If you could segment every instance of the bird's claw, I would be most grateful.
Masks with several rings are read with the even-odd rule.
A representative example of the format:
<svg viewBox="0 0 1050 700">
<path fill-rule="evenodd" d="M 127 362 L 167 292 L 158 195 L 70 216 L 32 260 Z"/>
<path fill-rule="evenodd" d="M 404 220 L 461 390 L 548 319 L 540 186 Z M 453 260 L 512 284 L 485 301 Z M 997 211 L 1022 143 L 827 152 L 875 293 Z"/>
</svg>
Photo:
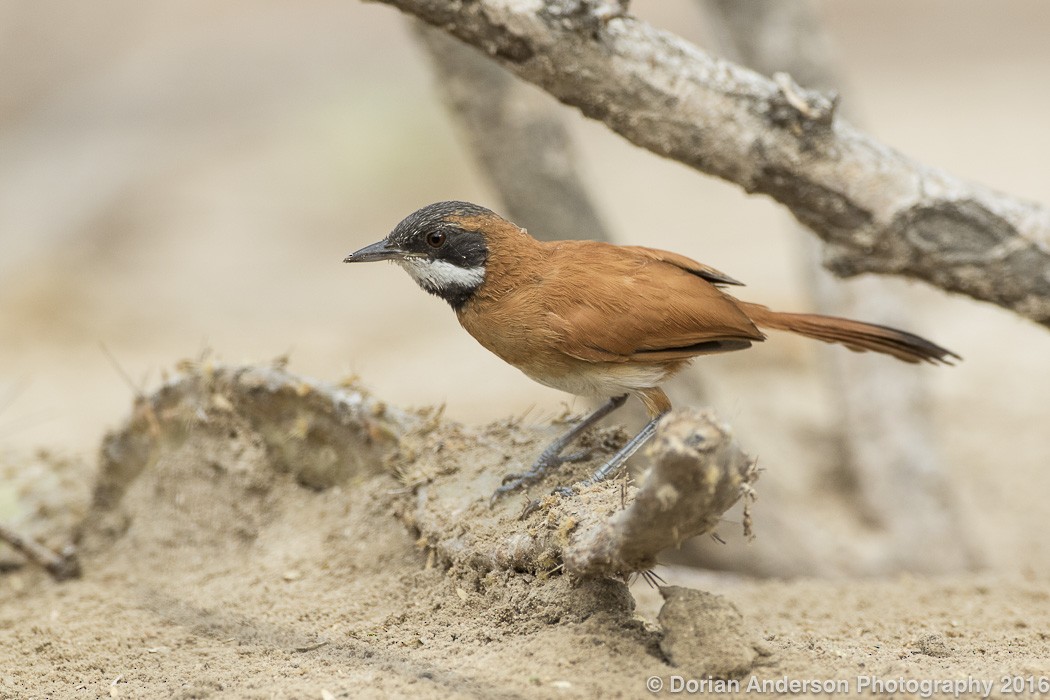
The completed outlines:
<svg viewBox="0 0 1050 700">
<path fill-rule="evenodd" d="M 505 486 L 512 483 L 515 484 L 507 490 L 512 490 L 523 484 L 533 482 L 539 480 L 546 472 L 545 468 L 541 469 L 537 465 L 528 471 L 517 473 L 514 472 L 504 475 L 501 481 L 501 489 Z"/>
<path fill-rule="evenodd" d="M 540 456 L 529 471 L 518 473 L 510 473 L 504 476 L 499 487 L 495 491 L 490 501 L 493 504 L 498 498 L 523 486 L 537 482 L 545 476 L 548 471 L 567 463 L 574 463 L 586 460 L 591 456 L 591 450 L 583 449 L 566 455 L 554 454 L 549 455 L 545 454 Z"/>
<path fill-rule="evenodd" d="M 531 472 L 521 474 L 509 474 L 504 477 L 500 485 L 496 490 L 494 495 L 499 495 L 511 492 L 527 484 L 538 480 L 542 474 L 535 474 Z"/>
<path fill-rule="evenodd" d="M 585 449 L 564 455 L 558 454 L 544 454 L 539 457 L 528 472 L 518 475 L 508 475 L 508 477 L 515 478 L 521 478 L 533 480 L 537 480 L 547 473 L 547 471 L 557 468 L 566 463 L 575 463 L 584 461 L 591 456 L 591 450 Z M 504 480 L 504 484 L 509 480 L 506 476 Z"/>
</svg>

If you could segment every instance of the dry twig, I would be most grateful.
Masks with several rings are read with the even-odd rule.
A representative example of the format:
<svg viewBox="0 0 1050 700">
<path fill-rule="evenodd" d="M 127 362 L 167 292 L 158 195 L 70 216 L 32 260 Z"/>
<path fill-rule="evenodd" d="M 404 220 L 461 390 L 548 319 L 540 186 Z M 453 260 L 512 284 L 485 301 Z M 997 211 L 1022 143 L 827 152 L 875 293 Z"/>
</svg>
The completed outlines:
<svg viewBox="0 0 1050 700">
<path fill-rule="evenodd" d="M 42 545 L 29 537 L 21 535 L 17 532 L 0 524 L 0 541 L 5 542 L 25 556 L 30 561 L 42 567 L 56 580 L 61 581 L 80 576 L 80 567 L 75 548 L 71 546 L 58 553 Z"/>
<path fill-rule="evenodd" d="M 512 570 L 546 575 L 561 569 L 564 552 L 566 571 L 588 576 L 623 574 L 650 569 L 659 551 L 713 527 L 726 509 L 747 493 L 755 475 L 751 462 L 729 438 L 728 430 L 704 412 L 678 412 L 665 419 L 651 449 L 656 464 L 638 488 L 623 492 L 616 481 L 595 484 L 568 498 L 550 496 L 523 521 L 515 499 L 504 499 L 490 509 L 490 496 L 513 459 L 529 461 L 534 446 L 546 441 L 549 426 L 528 428 L 509 422 L 474 431 L 436 417 L 401 413 L 364 394 L 296 376 L 279 367 L 247 367 L 186 363 L 180 374 L 151 395 L 137 399 L 130 419 L 103 440 L 94 505 L 82 531 L 103 536 L 120 535 L 122 521 L 117 504 L 139 473 L 179 447 L 193 434 L 233 441 L 258 435 L 275 470 L 292 474 L 304 485 L 319 489 L 367 477 L 397 479 L 405 488 L 387 491 L 396 513 L 417 537 L 428 562 L 483 571 Z M 565 466 L 558 478 L 568 484 L 591 472 L 624 435 L 615 429 L 584 438 L 594 449 L 589 461 Z"/>
</svg>

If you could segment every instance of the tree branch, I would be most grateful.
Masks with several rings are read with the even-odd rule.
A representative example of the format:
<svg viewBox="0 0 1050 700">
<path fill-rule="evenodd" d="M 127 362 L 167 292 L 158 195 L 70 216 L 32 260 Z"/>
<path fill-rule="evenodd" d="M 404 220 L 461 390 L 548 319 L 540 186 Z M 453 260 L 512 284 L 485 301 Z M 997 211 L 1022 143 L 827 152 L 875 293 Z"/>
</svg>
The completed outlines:
<svg viewBox="0 0 1050 700">
<path fill-rule="evenodd" d="M 785 76 L 776 81 L 714 57 L 674 35 L 618 12 L 619 3 L 597 0 L 478 0 L 469 3 L 441 0 L 380 0 L 441 28 L 488 53 L 518 75 L 608 126 L 634 144 L 778 200 L 825 241 L 825 265 L 843 277 L 868 272 L 905 275 L 1006 308 L 1050 327 L 1050 210 L 961 180 L 902 155 L 836 117 L 833 99 L 797 86 Z"/>
</svg>

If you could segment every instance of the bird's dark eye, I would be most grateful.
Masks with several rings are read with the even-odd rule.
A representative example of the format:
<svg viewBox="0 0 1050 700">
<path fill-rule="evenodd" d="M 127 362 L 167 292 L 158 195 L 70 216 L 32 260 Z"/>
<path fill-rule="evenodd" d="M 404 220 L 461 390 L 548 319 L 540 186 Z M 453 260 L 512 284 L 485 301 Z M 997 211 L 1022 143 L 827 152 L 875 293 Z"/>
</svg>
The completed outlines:
<svg viewBox="0 0 1050 700">
<path fill-rule="evenodd" d="M 446 242 L 446 235 L 444 232 L 436 231 L 428 234 L 426 238 L 426 241 L 429 246 L 436 249 L 441 247 Z"/>
</svg>

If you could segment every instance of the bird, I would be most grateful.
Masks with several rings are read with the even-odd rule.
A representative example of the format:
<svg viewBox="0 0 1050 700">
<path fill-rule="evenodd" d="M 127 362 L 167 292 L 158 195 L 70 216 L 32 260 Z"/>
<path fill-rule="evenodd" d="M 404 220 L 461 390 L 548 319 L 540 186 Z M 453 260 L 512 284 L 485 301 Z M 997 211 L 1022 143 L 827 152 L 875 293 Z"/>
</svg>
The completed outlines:
<svg viewBox="0 0 1050 700">
<path fill-rule="evenodd" d="M 660 385 L 699 356 L 743 350 L 766 339 L 765 330 L 785 331 L 858 351 L 879 352 L 909 363 L 952 364 L 959 355 L 915 334 L 880 325 L 831 316 L 774 311 L 764 305 L 740 300 L 725 290 L 743 283 L 716 269 L 676 253 L 646 247 L 585 240 L 537 240 L 524 229 L 484 207 L 464 201 L 442 201 L 422 207 L 399 222 L 384 239 L 346 255 L 344 263 L 391 261 L 403 268 L 423 290 L 448 302 L 462 327 L 484 347 L 540 384 L 579 396 L 606 398 L 605 402 L 543 450 L 527 472 L 507 475 L 493 498 L 540 480 L 549 470 L 565 462 L 580 460 L 585 453 L 562 454 L 578 437 L 633 396 L 642 401 L 650 419 L 635 436 L 579 486 L 598 482 L 619 470 L 655 432 L 657 423 L 673 406 Z"/>
</svg>

